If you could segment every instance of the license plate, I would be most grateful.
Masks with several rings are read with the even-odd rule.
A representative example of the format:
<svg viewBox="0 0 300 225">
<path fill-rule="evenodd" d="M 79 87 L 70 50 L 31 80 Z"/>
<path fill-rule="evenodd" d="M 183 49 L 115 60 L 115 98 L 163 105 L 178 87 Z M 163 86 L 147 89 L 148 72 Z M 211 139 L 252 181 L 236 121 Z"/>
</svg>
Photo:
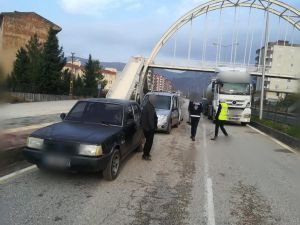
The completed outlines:
<svg viewBox="0 0 300 225">
<path fill-rule="evenodd" d="M 61 168 L 65 168 L 70 167 L 70 159 L 66 157 L 57 155 L 48 155 L 44 158 L 44 162 L 47 166 Z"/>
</svg>

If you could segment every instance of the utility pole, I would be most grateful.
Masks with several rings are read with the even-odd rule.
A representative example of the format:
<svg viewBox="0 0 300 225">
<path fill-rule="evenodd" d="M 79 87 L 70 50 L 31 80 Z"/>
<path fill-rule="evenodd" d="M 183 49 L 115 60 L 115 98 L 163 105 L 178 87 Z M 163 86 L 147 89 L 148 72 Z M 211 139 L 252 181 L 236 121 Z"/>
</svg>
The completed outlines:
<svg viewBox="0 0 300 225">
<path fill-rule="evenodd" d="M 266 59 L 268 51 L 268 45 L 269 21 L 269 12 L 270 0 L 268 2 L 268 3 L 266 19 L 265 24 L 265 33 L 264 42 L 265 40 L 264 52 L 263 65 L 262 72 L 261 87 L 261 91 L 260 106 L 259 119 L 261 120 L 263 119 L 263 115 L 264 99 L 264 93 L 265 83 L 266 65 Z"/>
<path fill-rule="evenodd" d="M 71 71 L 70 82 L 70 86 L 69 95 L 72 99 L 73 95 L 73 84 L 74 70 L 74 59 L 75 53 L 73 52 L 71 53 L 72 65 Z"/>
</svg>

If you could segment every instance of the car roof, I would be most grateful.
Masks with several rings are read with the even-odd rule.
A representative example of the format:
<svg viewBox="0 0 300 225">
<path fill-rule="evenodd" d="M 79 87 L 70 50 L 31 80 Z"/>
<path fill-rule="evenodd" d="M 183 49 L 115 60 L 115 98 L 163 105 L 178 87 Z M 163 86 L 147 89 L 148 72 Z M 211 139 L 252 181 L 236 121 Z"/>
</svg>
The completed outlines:
<svg viewBox="0 0 300 225">
<path fill-rule="evenodd" d="M 178 96 L 174 93 L 166 92 L 150 92 L 146 94 L 149 95 L 156 95 L 171 96 Z"/>
<path fill-rule="evenodd" d="M 102 98 L 91 98 L 87 99 L 82 99 L 78 101 L 84 102 L 82 101 L 87 102 L 91 102 L 108 103 L 117 104 L 126 105 L 134 103 L 137 104 L 137 102 L 132 100 L 126 100 L 118 99 Z"/>
</svg>

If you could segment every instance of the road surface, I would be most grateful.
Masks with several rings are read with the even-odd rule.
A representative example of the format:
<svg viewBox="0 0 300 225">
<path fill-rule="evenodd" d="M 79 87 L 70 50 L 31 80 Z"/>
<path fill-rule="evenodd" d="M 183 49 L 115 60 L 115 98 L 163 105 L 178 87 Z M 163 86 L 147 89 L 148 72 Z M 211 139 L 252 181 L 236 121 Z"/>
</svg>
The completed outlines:
<svg viewBox="0 0 300 225">
<path fill-rule="evenodd" d="M 41 172 L 37 169 L 32 169 L 24 173 L 5 180 L 0 180 L 0 225 L 17 224 L 52 224 L 101 224 L 105 225 L 126 224 L 138 225 L 158 224 L 167 225 L 186 224 L 197 225 L 202 224 L 217 225 L 300 225 L 300 157 L 298 153 L 291 152 L 269 138 L 248 127 L 234 126 L 226 126 L 231 137 L 220 136 L 217 142 L 210 141 L 213 131 L 213 126 L 208 120 L 201 120 L 196 142 L 192 142 L 189 137 L 189 126 L 184 123 L 178 128 L 173 130 L 171 135 L 160 134 L 156 135 L 152 154 L 154 159 L 150 162 L 141 161 L 141 153 L 132 154 L 123 165 L 119 177 L 113 182 L 106 182 L 99 174 L 53 174 Z"/>
<path fill-rule="evenodd" d="M 67 100 L 65 101 L 60 101 L 38 102 L 26 103 L 12 104 L 0 105 L 0 122 L 6 120 L 8 120 L 18 118 L 33 117 L 45 115 L 56 114 L 63 112 L 66 112 L 75 104 L 76 100 Z"/>
</svg>

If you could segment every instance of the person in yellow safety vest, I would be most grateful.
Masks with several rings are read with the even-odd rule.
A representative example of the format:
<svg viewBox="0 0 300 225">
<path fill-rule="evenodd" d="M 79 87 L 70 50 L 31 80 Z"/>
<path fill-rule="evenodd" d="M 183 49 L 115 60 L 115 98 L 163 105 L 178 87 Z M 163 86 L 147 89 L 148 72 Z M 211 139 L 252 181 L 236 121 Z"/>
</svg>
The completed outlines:
<svg viewBox="0 0 300 225">
<path fill-rule="evenodd" d="M 224 127 L 225 122 L 228 120 L 228 105 L 225 99 L 220 99 L 220 104 L 219 104 L 215 120 L 216 120 L 215 131 L 215 136 L 210 140 L 216 140 L 218 136 L 219 129 L 220 127 L 222 131 L 225 136 L 228 136 L 228 134 L 225 128 Z"/>
</svg>

